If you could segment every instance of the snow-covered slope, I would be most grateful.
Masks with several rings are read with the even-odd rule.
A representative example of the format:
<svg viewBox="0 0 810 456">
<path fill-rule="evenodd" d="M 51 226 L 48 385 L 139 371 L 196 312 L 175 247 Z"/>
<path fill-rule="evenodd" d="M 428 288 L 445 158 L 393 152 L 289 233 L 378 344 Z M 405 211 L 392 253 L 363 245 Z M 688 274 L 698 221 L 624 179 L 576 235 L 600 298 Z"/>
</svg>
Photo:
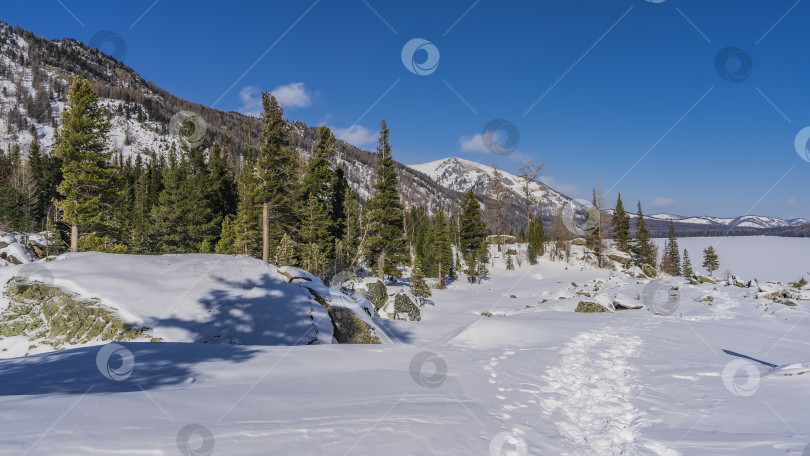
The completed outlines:
<svg viewBox="0 0 810 456">
<path fill-rule="evenodd" d="M 211 255 L 180 255 L 146 256 L 79 253 L 62 255 L 53 261 L 14 266 L 0 267 L 0 290 L 14 277 L 50 284 L 85 299 L 97 299 L 100 304 L 110 309 L 124 322 L 134 327 L 147 327 L 146 335 L 170 342 L 190 342 L 264 345 L 333 344 L 333 324 L 327 309 L 317 302 L 310 288 L 333 304 L 347 309 L 367 323 L 382 342 L 388 339 L 371 318 L 373 306 L 359 295 L 353 299 L 323 285 L 319 279 L 295 268 L 280 268 L 245 256 Z M 44 344 L 23 353 L 1 352 L 8 343 L 19 347 L 19 341 L 0 338 L 0 358 L 53 350 L 51 346 Z M 9 297 L 0 295 L 0 313 L 9 305 Z M 94 339 L 89 345 L 96 345 L 104 341 Z M 298 278 L 290 284 L 290 277 Z"/>
<path fill-rule="evenodd" d="M 717 284 L 690 285 L 684 280 L 635 280 L 619 272 L 592 268 L 576 259 L 583 251 L 575 247 L 572 263 L 550 261 L 546 255 L 534 267 L 525 263 L 507 272 L 502 257 L 492 250 L 491 279 L 479 286 L 458 281 L 434 293 L 419 322 L 377 320 L 395 340 L 388 345 L 333 345 L 281 347 L 170 343 L 122 343 L 111 347 L 131 354 L 132 372 L 126 379 L 106 379 L 101 368 L 110 367 L 99 346 L 0 360 L 0 453 L 38 455 L 67 454 L 183 454 L 454 455 L 742 455 L 801 454 L 809 441 L 803 430 L 810 428 L 808 374 L 810 317 L 810 287 L 805 287 L 794 307 L 757 297 L 757 289 Z M 204 276 L 202 289 L 241 291 L 237 277 L 276 276 L 270 268 L 252 270 L 236 258 Z M 646 308 L 595 314 L 574 313 L 579 301 L 607 302 L 621 298 Z M 149 278 L 150 286 L 171 288 L 175 275 L 194 275 L 168 257 L 156 257 L 175 266 L 157 267 L 162 279 Z M 671 315 L 655 315 L 656 295 L 676 297 Z M 272 288 L 297 302 L 296 283 Z M 235 286 L 213 285 L 210 279 L 219 274 L 236 281 Z M 141 270 L 117 268 L 124 278 L 141 279 Z M 55 261 L 60 277 L 76 259 Z M 210 256 L 188 263 L 208 269 Z M 92 280 L 75 270 L 70 283 Z"/>
<path fill-rule="evenodd" d="M 798 218 L 787 220 L 773 217 L 749 215 L 732 218 L 726 218 L 706 216 L 682 216 L 670 214 L 653 214 L 645 217 L 652 219 L 668 221 L 671 220 L 677 223 L 684 223 L 704 225 L 716 227 L 722 227 L 723 226 L 731 228 L 735 227 L 746 228 L 777 228 L 804 225 L 810 221 L 810 220 L 802 218 Z M 630 215 L 635 218 L 635 213 Z"/>
<path fill-rule="evenodd" d="M 487 194 L 492 181 L 493 167 L 456 157 L 451 157 L 421 164 L 409 165 L 409 167 L 430 177 L 440 185 L 448 189 L 459 192 L 465 192 L 471 189 L 478 195 Z M 539 182 L 535 182 L 530 185 L 532 195 L 539 204 L 543 214 L 549 216 L 568 203 L 581 206 L 570 198 Z M 500 170 L 508 195 L 507 199 L 516 202 L 522 200 L 524 193 L 522 179 L 518 176 L 508 172 Z"/>
</svg>

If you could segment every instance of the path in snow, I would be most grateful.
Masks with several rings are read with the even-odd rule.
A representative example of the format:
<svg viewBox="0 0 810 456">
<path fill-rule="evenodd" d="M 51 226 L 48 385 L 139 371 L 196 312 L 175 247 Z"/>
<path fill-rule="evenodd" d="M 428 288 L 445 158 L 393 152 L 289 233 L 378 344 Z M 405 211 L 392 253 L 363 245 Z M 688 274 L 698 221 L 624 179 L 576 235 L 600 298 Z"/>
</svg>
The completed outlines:
<svg viewBox="0 0 810 456">
<path fill-rule="evenodd" d="M 637 336 L 617 337 L 618 328 L 607 328 L 581 333 L 565 344 L 561 351 L 562 359 L 559 365 L 548 370 L 545 375 L 538 396 L 544 415 L 557 424 L 559 432 L 568 445 L 565 454 L 587 455 L 636 454 L 644 452 L 644 444 L 637 439 L 642 414 L 630 401 L 640 388 L 638 379 L 634 377 L 634 370 L 630 365 L 630 359 L 639 353 L 642 342 Z M 661 454 L 660 448 L 655 453 Z"/>
</svg>

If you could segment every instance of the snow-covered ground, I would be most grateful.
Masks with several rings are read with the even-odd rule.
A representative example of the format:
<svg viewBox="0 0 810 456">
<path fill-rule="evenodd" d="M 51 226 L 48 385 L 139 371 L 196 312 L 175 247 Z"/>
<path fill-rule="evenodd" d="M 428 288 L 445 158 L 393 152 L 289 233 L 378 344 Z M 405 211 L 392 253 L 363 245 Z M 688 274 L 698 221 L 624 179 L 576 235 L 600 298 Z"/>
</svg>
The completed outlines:
<svg viewBox="0 0 810 456">
<path fill-rule="evenodd" d="M 498 257 L 492 267 L 491 279 L 477 286 L 458 281 L 445 290 L 433 290 L 432 302 L 422 308 L 422 322 L 374 319 L 394 343 L 379 345 L 278 346 L 131 342 L 100 347 L 85 347 L 0 361 L 0 454 L 52 455 L 138 454 L 145 455 L 199 454 L 441 455 L 634 455 L 732 455 L 801 454 L 809 442 L 810 375 L 804 375 L 810 361 L 810 286 L 800 291 L 795 308 L 756 297 L 756 289 L 710 284 L 692 286 L 679 279 L 653 281 L 633 279 L 621 273 L 546 260 L 508 272 Z M 592 314 L 573 312 L 580 300 L 609 303 L 615 296 L 647 308 Z M 65 275 L 76 258 L 53 261 L 56 283 L 78 287 L 95 281 Z M 122 298 L 131 284 L 123 276 L 118 290 L 109 283 L 103 292 Z M 665 316 L 652 313 L 661 294 L 671 295 Z M 237 264 L 222 264 L 221 274 L 238 277 Z M 113 375 L 129 363 L 131 370 L 125 379 Z M 189 304 L 206 293 L 192 289 Z M 132 279 L 146 274 L 133 263 Z M 166 283 L 175 282 L 167 265 Z M 218 256 L 195 256 L 213 262 Z"/>
<path fill-rule="evenodd" d="M 702 274 L 709 274 L 702 266 L 703 258 L 703 250 L 709 246 L 714 246 L 719 255 L 720 269 L 713 274 L 722 277 L 727 269 L 746 280 L 756 278 L 760 281 L 773 280 L 785 282 L 797 280 L 803 276 L 810 281 L 810 238 L 798 238 L 763 236 L 752 237 L 711 237 L 679 238 L 678 243 L 682 254 L 684 247 L 688 250 L 693 269 Z M 662 253 L 665 239 L 654 239 Z"/>
</svg>

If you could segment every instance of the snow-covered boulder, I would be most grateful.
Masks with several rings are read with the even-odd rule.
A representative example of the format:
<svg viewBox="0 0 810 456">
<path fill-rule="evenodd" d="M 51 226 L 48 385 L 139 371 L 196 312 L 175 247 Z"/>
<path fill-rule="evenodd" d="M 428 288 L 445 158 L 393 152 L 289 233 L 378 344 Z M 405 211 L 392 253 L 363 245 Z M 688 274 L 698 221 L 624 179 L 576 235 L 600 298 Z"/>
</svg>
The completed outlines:
<svg viewBox="0 0 810 456">
<path fill-rule="evenodd" d="M 419 308 L 415 305 L 413 300 L 404 292 L 400 292 L 389 298 L 385 305 L 381 310 L 380 315 L 391 319 L 413 321 L 421 321 L 421 314 Z"/>
<path fill-rule="evenodd" d="M 3 233 L 0 233 L 0 265 L 17 265 L 31 263 L 37 259 L 18 239 L 15 235 Z"/>
<path fill-rule="evenodd" d="M 621 293 L 617 293 L 613 300 L 613 307 L 617 310 L 640 309 L 644 307 L 641 302 L 633 299 L 626 295 Z"/>
</svg>

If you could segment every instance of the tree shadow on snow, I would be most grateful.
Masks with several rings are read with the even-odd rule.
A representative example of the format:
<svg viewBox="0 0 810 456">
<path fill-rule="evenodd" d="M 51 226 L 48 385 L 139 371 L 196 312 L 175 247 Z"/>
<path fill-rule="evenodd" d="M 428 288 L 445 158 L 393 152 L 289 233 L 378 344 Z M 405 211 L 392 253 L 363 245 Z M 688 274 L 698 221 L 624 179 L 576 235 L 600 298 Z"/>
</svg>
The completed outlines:
<svg viewBox="0 0 810 456">
<path fill-rule="evenodd" d="M 241 281 L 230 281 L 223 278 L 213 277 L 223 288 L 215 288 L 207 295 L 199 300 L 208 314 L 204 320 L 187 320 L 176 318 L 167 318 L 160 320 L 156 327 L 175 327 L 191 333 L 194 341 L 200 343 L 221 343 L 243 345 L 279 345 L 286 346 L 312 343 L 316 336 L 313 318 L 315 312 L 326 316 L 326 310 L 312 299 L 308 291 L 295 284 L 289 284 L 284 280 L 264 273 L 259 280 L 246 279 Z"/>
<path fill-rule="evenodd" d="M 725 349 L 721 349 L 725 353 L 737 357 L 742 358 L 753 361 L 760 364 L 773 368 L 778 367 L 778 365 L 763 361 L 749 356 Z"/>
<path fill-rule="evenodd" d="M 195 366 L 201 363 L 216 361 L 227 361 L 233 363 L 241 363 L 251 358 L 258 350 L 245 346 L 172 343 L 115 342 L 131 353 L 131 369 L 122 369 L 123 361 L 121 354 L 99 357 L 99 353 L 106 345 L 78 348 L 20 358 L 0 360 L 0 396 L 25 395 L 71 394 L 128 392 L 153 389 L 160 387 L 196 383 Z"/>
</svg>

